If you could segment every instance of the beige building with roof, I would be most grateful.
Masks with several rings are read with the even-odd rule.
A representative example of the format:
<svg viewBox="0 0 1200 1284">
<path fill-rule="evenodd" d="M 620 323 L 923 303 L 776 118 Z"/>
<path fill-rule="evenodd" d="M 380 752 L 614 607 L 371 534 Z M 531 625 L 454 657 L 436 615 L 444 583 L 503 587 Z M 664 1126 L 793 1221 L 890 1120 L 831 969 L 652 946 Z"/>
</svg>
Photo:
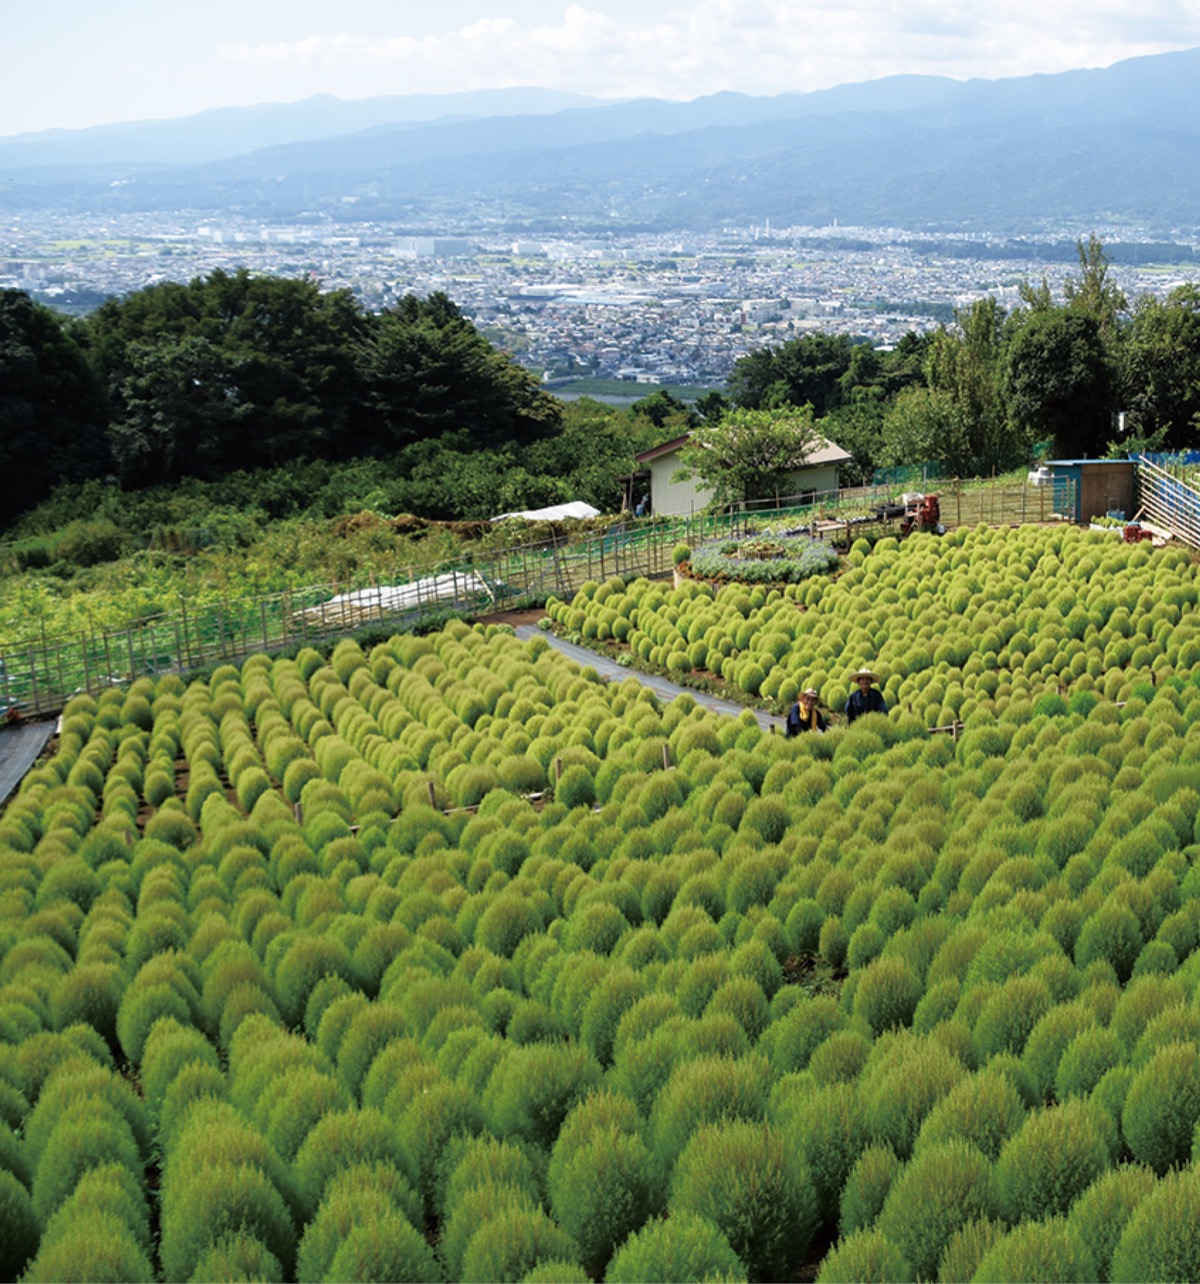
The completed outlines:
<svg viewBox="0 0 1200 1284">
<path fill-rule="evenodd" d="M 697 477 L 676 481 L 671 480 L 681 466 L 680 453 L 690 442 L 689 433 L 639 454 L 637 460 L 640 476 L 647 474 L 652 513 L 664 516 L 688 515 L 703 510 L 712 499 L 712 491 Z M 809 495 L 838 490 L 838 468 L 852 458 L 849 452 L 819 437 L 817 443 L 805 466 L 790 475 L 788 488 L 780 497 Z"/>
</svg>

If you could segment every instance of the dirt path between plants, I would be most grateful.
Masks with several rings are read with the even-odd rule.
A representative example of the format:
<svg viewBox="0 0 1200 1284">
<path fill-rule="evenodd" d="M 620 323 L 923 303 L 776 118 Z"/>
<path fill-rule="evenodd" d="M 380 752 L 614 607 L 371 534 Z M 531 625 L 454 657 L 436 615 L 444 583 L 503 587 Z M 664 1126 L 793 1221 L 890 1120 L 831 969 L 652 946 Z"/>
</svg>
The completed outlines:
<svg viewBox="0 0 1200 1284">
<path fill-rule="evenodd" d="M 631 677 L 652 690 L 661 701 L 668 702 L 681 695 L 691 696 L 697 704 L 709 711 L 736 717 L 749 707 L 674 683 L 664 678 L 621 666 L 614 661 L 589 649 L 558 637 L 551 632 L 543 632 L 532 622 L 513 624 L 517 637 L 523 640 L 538 636 L 581 666 L 590 666 L 603 677 L 617 682 Z M 783 734 L 784 720 L 760 709 L 750 709 L 764 731 Z M 540 619 L 544 612 L 533 612 L 534 619 Z M 489 616 L 489 623 L 495 618 Z"/>
</svg>

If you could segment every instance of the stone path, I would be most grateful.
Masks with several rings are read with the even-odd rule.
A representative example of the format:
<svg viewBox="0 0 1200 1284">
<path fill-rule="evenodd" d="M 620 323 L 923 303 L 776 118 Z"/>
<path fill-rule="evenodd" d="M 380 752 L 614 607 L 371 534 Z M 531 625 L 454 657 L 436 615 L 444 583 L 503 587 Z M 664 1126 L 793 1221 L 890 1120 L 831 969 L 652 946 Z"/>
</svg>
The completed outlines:
<svg viewBox="0 0 1200 1284">
<path fill-rule="evenodd" d="M 24 776 L 33 765 L 56 729 L 56 721 L 48 720 L 0 727 L 0 804 L 4 803 L 16 789 Z"/>
<path fill-rule="evenodd" d="M 665 703 L 681 695 L 690 695 L 698 705 L 710 711 L 736 717 L 746 710 L 746 706 L 674 683 L 662 677 L 641 672 L 634 668 L 624 668 L 612 660 L 580 645 L 569 642 L 532 625 L 518 625 L 515 630 L 517 637 L 524 640 L 539 636 L 581 666 L 589 666 L 602 676 L 619 681 L 631 676 L 655 692 L 656 696 Z M 783 719 L 760 709 L 751 709 L 762 728 L 768 732 L 773 728 L 778 735 L 783 733 Z"/>
</svg>

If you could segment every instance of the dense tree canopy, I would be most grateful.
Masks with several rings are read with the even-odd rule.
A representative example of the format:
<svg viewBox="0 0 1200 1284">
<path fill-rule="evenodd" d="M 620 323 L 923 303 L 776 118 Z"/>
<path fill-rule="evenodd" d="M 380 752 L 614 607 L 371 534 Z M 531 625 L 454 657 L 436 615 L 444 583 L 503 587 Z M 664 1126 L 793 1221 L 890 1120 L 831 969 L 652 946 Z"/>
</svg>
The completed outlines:
<svg viewBox="0 0 1200 1284">
<path fill-rule="evenodd" d="M 446 295 L 438 292 L 425 301 L 411 295 L 369 322 L 362 347 L 361 372 L 371 413 L 366 429 L 377 447 L 390 449 L 455 430 L 466 431 L 471 446 L 497 447 L 506 443 L 523 444 L 554 433 L 559 417 L 558 404 L 538 387 L 535 377 L 491 346 Z"/>
<path fill-rule="evenodd" d="M 1177 449 L 1196 442 L 1200 425 L 1200 288 L 1190 285 L 1177 288 L 1164 301 L 1148 296 L 1138 301 L 1120 353 L 1121 408 L 1126 412 L 1132 445 L 1146 444 L 1154 448 Z"/>
<path fill-rule="evenodd" d="M 1069 309 L 1036 310 L 1019 320 L 1007 346 L 1003 375 L 1009 418 L 1032 440 L 1051 439 L 1059 456 L 1078 457 L 1101 453 L 1110 434 L 1113 403 L 1111 374 L 1098 319 L 1082 311 Z"/>
<path fill-rule="evenodd" d="M 56 481 L 114 473 L 129 487 L 222 476 L 234 470 L 272 467 L 307 458 L 335 460 L 389 454 L 415 443 L 436 441 L 455 454 L 520 447 L 558 433 L 562 406 L 541 390 L 535 377 L 489 344 L 451 300 L 441 293 L 424 300 L 409 296 L 379 316 L 365 313 L 348 291 L 322 292 L 314 282 L 217 271 L 186 284 L 164 282 L 106 302 L 83 322 L 69 322 L 12 290 L 0 297 L 0 451 L 11 475 L 24 477 L 20 498 L 40 498 Z"/>
<path fill-rule="evenodd" d="M 56 483 L 92 473 L 104 465 L 105 455 L 100 437 L 103 420 L 103 404 L 76 327 L 18 291 L 0 290 L 0 473 L 7 483 L 0 497 L 0 523 L 48 494 Z"/>
</svg>

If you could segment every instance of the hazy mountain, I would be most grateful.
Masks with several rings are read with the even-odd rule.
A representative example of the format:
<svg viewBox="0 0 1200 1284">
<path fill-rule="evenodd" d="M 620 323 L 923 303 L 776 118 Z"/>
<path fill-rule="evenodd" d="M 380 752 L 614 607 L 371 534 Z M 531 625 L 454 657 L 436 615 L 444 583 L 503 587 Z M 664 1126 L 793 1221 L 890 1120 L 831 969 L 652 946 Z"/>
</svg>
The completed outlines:
<svg viewBox="0 0 1200 1284">
<path fill-rule="evenodd" d="M 278 124 L 273 146 L 247 150 L 245 131 L 226 155 L 199 164 L 148 165 L 115 159 L 122 134 L 85 131 L 98 144 L 87 165 L 15 166 L 11 150 L 30 143 L 0 141 L 0 166 L 8 166 L 0 207 L 185 208 L 287 218 L 328 209 L 344 217 L 349 197 L 356 216 L 419 223 L 476 215 L 534 227 L 645 227 L 702 229 L 732 222 L 888 224 L 915 227 L 1027 228 L 1042 221 L 1088 224 L 1121 219 L 1158 231 L 1200 224 L 1200 49 L 1121 62 L 1111 68 L 991 81 L 902 76 L 811 93 L 760 98 L 724 92 L 683 103 L 644 99 L 618 103 L 579 102 L 554 110 L 552 98 L 538 99 L 544 110 L 486 111 L 460 94 L 425 100 L 403 99 L 345 103 L 317 99 L 298 104 L 287 128 L 296 131 L 305 111 L 327 123 L 298 140 Z M 377 112 L 369 123 L 334 132 L 342 111 Z M 153 125 L 157 131 L 196 131 L 204 116 Z M 407 116 L 385 119 L 403 103 Z"/>
<path fill-rule="evenodd" d="M 419 123 L 454 117 L 485 117 L 553 113 L 572 107 L 605 105 L 603 100 L 566 92 L 534 88 L 516 88 L 441 94 L 416 94 L 346 100 L 319 94 L 294 103 L 215 109 L 173 119 L 116 123 L 76 130 L 61 129 L 0 136 L 0 169 L 63 165 L 152 164 L 198 164 L 283 144 L 323 139 L 382 126 Z"/>
</svg>

